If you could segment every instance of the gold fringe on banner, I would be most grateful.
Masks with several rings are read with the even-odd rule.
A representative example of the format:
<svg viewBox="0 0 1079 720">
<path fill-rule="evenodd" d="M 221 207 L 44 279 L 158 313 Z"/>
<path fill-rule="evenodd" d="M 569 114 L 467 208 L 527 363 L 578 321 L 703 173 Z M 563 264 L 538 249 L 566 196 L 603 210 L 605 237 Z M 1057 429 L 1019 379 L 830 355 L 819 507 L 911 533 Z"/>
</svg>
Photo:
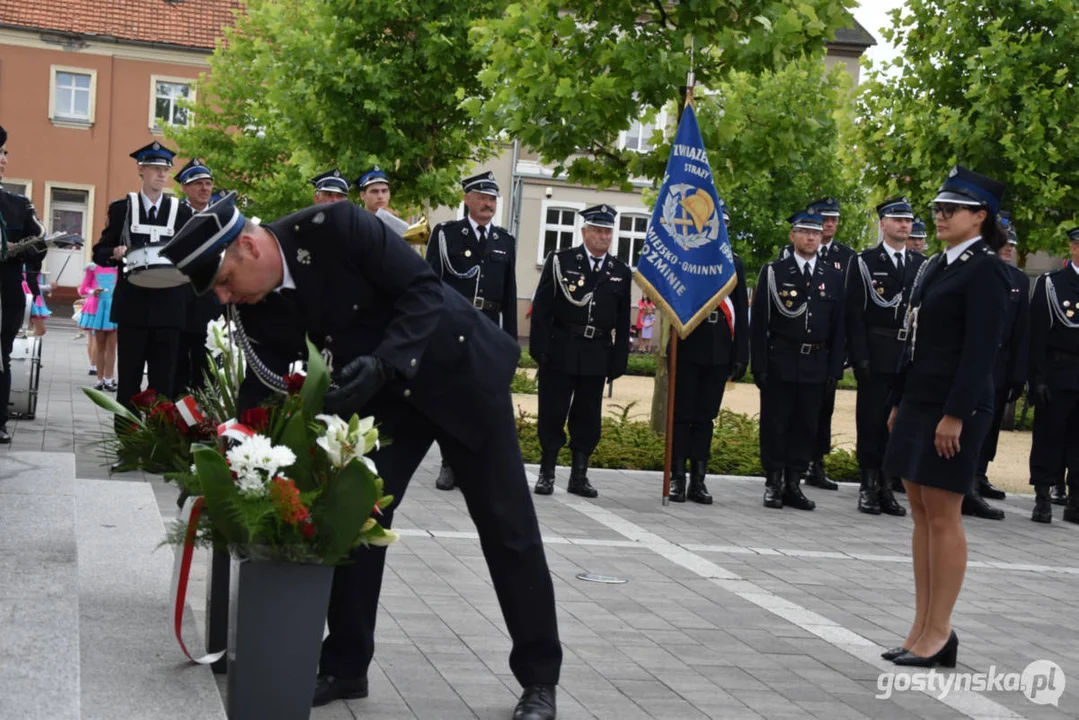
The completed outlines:
<svg viewBox="0 0 1079 720">
<path fill-rule="evenodd" d="M 696 329 L 730 294 L 737 285 L 737 272 L 732 276 L 720 291 L 713 296 L 688 322 L 683 325 L 677 314 L 662 296 L 640 272 L 636 271 L 634 275 L 634 281 L 641 288 L 643 293 L 661 310 L 670 323 L 673 330 L 677 332 L 680 339 L 684 339 Z"/>
</svg>

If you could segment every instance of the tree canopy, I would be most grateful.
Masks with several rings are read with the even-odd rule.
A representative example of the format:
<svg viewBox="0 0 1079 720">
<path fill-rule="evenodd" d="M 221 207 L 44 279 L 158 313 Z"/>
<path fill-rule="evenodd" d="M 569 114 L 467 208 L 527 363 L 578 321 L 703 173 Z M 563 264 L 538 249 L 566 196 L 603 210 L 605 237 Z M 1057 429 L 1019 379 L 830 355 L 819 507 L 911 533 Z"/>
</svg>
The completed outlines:
<svg viewBox="0 0 1079 720">
<path fill-rule="evenodd" d="M 1079 49 L 1079 2 L 1075 0 L 908 0 L 905 11 L 892 11 L 893 26 L 883 34 L 903 52 L 895 61 L 874 72 L 859 93 L 860 151 L 865 160 L 868 183 L 888 193 L 905 192 L 928 220 L 928 204 L 953 164 L 961 164 L 1007 184 L 1004 208 L 1011 210 L 1023 253 L 1035 250 L 1058 251 L 1066 246 L 1062 230 L 1075 224 L 1079 182 L 1079 136 L 1073 126 L 1079 116 L 1079 95 L 1076 91 Z"/>
<path fill-rule="evenodd" d="M 453 204 L 459 197 L 461 175 L 491 154 L 495 143 L 484 125 L 460 105 L 468 97 L 482 102 L 489 94 L 477 78 L 484 59 L 467 35 L 475 19 L 502 14 L 504 0 L 479 0 L 463 5 L 437 0 L 364 0 L 249 0 L 210 61 L 211 73 L 200 85 L 194 110 L 198 122 L 172 133 L 183 155 L 203 157 L 213 169 L 219 184 L 248 198 L 250 211 L 275 216 L 309 204 L 312 194 L 309 178 L 336 166 L 351 180 L 377 164 L 390 176 L 394 207 Z"/>
</svg>

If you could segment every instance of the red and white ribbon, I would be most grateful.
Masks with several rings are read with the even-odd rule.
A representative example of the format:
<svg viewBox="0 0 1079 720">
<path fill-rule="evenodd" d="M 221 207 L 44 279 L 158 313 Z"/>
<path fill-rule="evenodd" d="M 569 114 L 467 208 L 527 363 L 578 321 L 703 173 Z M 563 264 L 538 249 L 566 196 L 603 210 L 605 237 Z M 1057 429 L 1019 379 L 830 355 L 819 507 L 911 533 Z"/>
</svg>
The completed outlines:
<svg viewBox="0 0 1079 720">
<path fill-rule="evenodd" d="M 183 398 L 176 403 L 176 407 L 184 423 L 189 428 L 206 421 L 206 417 L 201 411 L 193 397 L 189 395 Z"/>
<path fill-rule="evenodd" d="M 186 527 L 184 543 L 176 548 L 174 555 L 174 564 L 170 594 L 170 605 L 172 609 L 174 634 L 185 656 L 194 663 L 206 665 L 216 662 L 225 655 L 225 650 L 194 658 L 189 651 L 183 638 L 183 621 L 187 590 L 199 518 L 203 507 L 204 497 L 187 497 L 179 517 Z"/>
<path fill-rule="evenodd" d="M 224 423 L 220 424 L 217 429 L 217 436 L 226 438 L 241 442 L 257 434 L 257 432 L 251 428 L 238 422 L 234 419 L 230 419 Z"/>
</svg>

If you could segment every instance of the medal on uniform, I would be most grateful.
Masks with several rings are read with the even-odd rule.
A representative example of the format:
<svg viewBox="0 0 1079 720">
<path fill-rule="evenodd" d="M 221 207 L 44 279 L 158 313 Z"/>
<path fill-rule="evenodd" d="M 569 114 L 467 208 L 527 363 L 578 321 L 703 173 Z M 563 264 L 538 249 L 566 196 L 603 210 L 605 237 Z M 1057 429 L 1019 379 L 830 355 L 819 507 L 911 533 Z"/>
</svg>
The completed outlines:
<svg viewBox="0 0 1079 720">
<path fill-rule="evenodd" d="M 575 292 L 577 288 L 578 287 L 574 284 L 569 284 L 568 288 L 570 292 Z"/>
<path fill-rule="evenodd" d="M 883 295 L 884 293 L 884 288 L 880 286 L 877 287 L 877 292 L 878 294 Z"/>
<path fill-rule="evenodd" d="M 471 253 L 472 254 L 470 249 L 466 249 L 465 254 L 464 252 L 465 257 L 471 257 Z"/>
<path fill-rule="evenodd" d="M 793 304 L 791 300 L 787 300 L 786 302 L 785 300 L 785 305 L 787 308 L 791 308 Z"/>
<path fill-rule="evenodd" d="M 1070 308 L 1066 313 L 1067 317 L 1070 318 L 1074 316 L 1074 310 L 1070 310 Z"/>
<path fill-rule="evenodd" d="M 798 293 L 796 290 L 791 290 L 789 294 L 790 294 L 790 297 L 797 297 Z"/>
<path fill-rule="evenodd" d="M 1062 303 L 1065 308 L 1070 307 L 1071 304 L 1070 301 L 1066 300 Z"/>
</svg>

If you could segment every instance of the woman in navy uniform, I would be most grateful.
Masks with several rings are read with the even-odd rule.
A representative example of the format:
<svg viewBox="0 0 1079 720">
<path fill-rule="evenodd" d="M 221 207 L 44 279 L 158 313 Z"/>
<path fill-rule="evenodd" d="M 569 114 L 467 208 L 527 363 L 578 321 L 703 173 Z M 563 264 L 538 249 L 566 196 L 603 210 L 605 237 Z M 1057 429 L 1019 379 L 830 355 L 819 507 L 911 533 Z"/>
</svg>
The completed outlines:
<svg viewBox="0 0 1079 720">
<path fill-rule="evenodd" d="M 27 270 L 27 276 L 34 285 L 45 254 L 44 246 L 29 245 L 26 241 L 45 236 L 45 228 L 40 222 L 29 198 L 0 189 L 0 445 L 12 442 L 7 427 L 11 381 L 10 358 L 16 337 L 23 324 L 26 300 L 22 285 L 24 263 Z M 3 177 L 7 163 L 7 132 L 0 126 L 0 181 Z"/>
<path fill-rule="evenodd" d="M 1001 500 L 1007 495 L 988 480 L 987 473 L 988 465 L 995 458 L 998 440 L 1005 412 L 1022 394 L 1027 382 L 1029 349 L 1029 305 L 1030 289 L 1029 280 L 1024 272 L 1012 264 L 1017 244 L 1017 237 L 1007 218 L 1007 213 L 1001 212 L 1002 225 L 1006 228 L 1007 244 L 997 252 L 1008 273 L 1009 287 L 1007 311 L 1001 340 L 994 363 L 993 374 L 995 391 L 993 419 L 980 456 L 973 489 L 963 500 L 962 514 L 988 519 L 1000 520 L 1004 518 L 1004 511 L 989 505 L 985 498 Z"/>
<path fill-rule="evenodd" d="M 314 205 L 263 227 L 242 218 L 231 194 L 199 215 L 173 239 L 164 252 L 191 280 L 197 293 L 213 289 L 222 303 L 238 305 L 238 332 L 250 369 L 241 390 L 241 407 L 251 407 L 272 387 L 283 391 L 290 362 L 305 356 L 305 336 L 329 358 L 337 388 L 326 394 L 326 411 L 347 417 L 354 413 L 371 414 L 391 441 L 373 454 L 388 493 L 398 498 L 378 519 L 388 527 L 411 478 L 435 439 L 458 472 L 458 481 L 477 531 L 513 646 L 508 664 L 524 690 L 514 717 L 541 720 L 555 718 L 555 691 L 562 660 L 552 583 L 519 448 L 510 387 L 521 348 L 459 295 L 440 282 L 424 259 L 369 212 L 350 202 Z M 374 631 L 386 549 L 374 548 L 355 551 L 352 564 L 336 568 L 328 613 L 329 636 L 324 641 L 314 705 L 368 695 L 367 670 L 374 653 Z"/>
<path fill-rule="evenodd" d="M 687 498 L 686 479 L 686 460 L 690 463 L 689 501 L 710 505 L 713 501 L 705 483 L 715 420 L 720 408 L 728 379 L 737 382 L 744 377 L 749 361 L 749 339 L 748 306 L 744 264 L 740 256 L 734 255 L 737 281 L 734 290 L 689 336 L 678 342 L 672 444 L 672 460 L 670 501 L 685 502 Z M 726 206 L 722 206 L 723 217 L 729 228 L 730 218 Z"/>
<path fill-rule="evenodd" d="M 515 274 L 515 239 L 505 229 L 490 224 L 498 206 L 499 188 L 491 171 L 463 179 L 464 202 L 468 210 L 467 218 L 439 225 L 432 231 L 426 251 L 426 258 L 442 281 L 460 294 L 516 341 L 517 333 L 516 283 Z M 435 486 L 441 490 L 452 490 L 455 486 L 453 471 L 444 457 Z"/>
<path fill-rule="evenodd" d="M 1038 278 L 1031 300 L 1029 373 L 1030 395 L 1036 407 L 1030 461 L 1030 482 L 1035 488 L 1036 500 L 1032 520 L 1048 524 L 1052 519 L 1050 489 L 1063 475 L 1068 464 L 1068 498 L 1063 517 L 1067 522 L 1079 523 L 1079 454 L 1071 450 L 1079 433 L 1079 226 L 1068 231 L 1071 260 L 1065 267 L 1045 274 Z"/>
<path fill-rule="evenodd" d="M 906 242 L 913 220 L 912 209 L 906 196 L 883 201 L 877 208 L 882 238 L 880 244 L 859 254 L 849 267 L 847 282 L 847 334 L 850 360 L 858 383 L 856 400 L 857 454 L 860 476 L 858 511 L 869 514 L 906 515 L 906 510 L 894 498 L 891 479 L 881 476 L 884 454 L 888 439 L 888 393 L 894 382 L 906 339 L 905 321 L 912 286 L 925 256 L 906 251 Z"/>
<path fill-rule="evenodd" d="M 842 374 L 845 346 L 843 277 L 837 268 L 820 261 L 816 253 L 822 232 L 822 220 L 817 210 L 811 207 L 789 218 L 794 254 L 763 267 L 754 294 L 751 329 L 751 354 L 754 380 L 760 390 L 760 457 L 766 474 L 765 507 L 773 508 L 793 507 L 812 511 L 816 504 L 804 496 L 800 487 L 800 475 L 809 467 L 825 395 L 832 391 Z"/>
<path fill-rule="evenodd" d="M 992 374 L 995 350 L 1000 344 L 1009 295 L 1008 272 L 993 252 L 1003 246 L 1006 238 L 997 218 L 1004 185 L 959 166 L 953 169 L 933 202 L 938 237 L 948 249 L 924 263 L 913 292 L 905 361 L 894 390 L 889 424 L 891 432 L 884 462 L 886 472 L 904 478 L 914 523 L 912 546 L 916 602 L 914 623 L 902 645 L 886 652 L 884 657 L 904 666 L 955 666 L 958 640 L 951 626 L 951 614 L 962 584 L 968 554 L 960 509 L 964 495 L 972 488 L 980 451 L 992 419 L 994 391 Z"/>
<path fill-rule="evenodd" d="M 538 365 L 538 437 L 541 448 L 541 461 L 535 493 L 546 495 L 553 493 L 557 456 L 566 439 L 564 429 L 568 420 L 572 466 L 567 491 L 587 498 L 599 496 L 587 477 L 588 460 L 601 436 L 602 392 L 607 381 L 623 376 L 628 363 L 631 272 L 626 264 L 609 254 L 616 212 L 605 203 L 579 211 L 585 221 L 582 229 L 583 245 L 554 252 L 547 258 L 534 296 L 529 348 Z"/>
</svg>

